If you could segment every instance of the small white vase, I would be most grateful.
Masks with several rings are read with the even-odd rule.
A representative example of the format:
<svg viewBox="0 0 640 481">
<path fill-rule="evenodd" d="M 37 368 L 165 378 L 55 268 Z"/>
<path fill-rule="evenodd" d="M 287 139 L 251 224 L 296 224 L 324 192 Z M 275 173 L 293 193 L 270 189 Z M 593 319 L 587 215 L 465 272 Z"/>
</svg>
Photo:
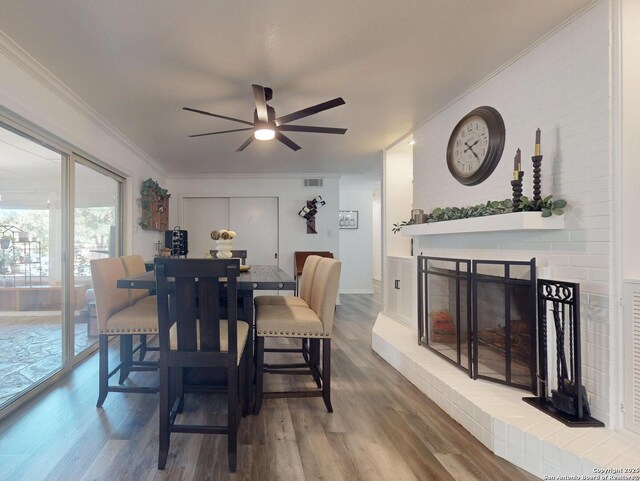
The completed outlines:
<svg viewBox="0 0 640 481">
<path fill-rule="evenodd" d="M 216 257 L 222 259 L 228 259 L 232 258 L 232 246 L 233 242 L 232 239 L 220 239 L 216 241 L 217 247 L 217 252 Z"/>
</svg>

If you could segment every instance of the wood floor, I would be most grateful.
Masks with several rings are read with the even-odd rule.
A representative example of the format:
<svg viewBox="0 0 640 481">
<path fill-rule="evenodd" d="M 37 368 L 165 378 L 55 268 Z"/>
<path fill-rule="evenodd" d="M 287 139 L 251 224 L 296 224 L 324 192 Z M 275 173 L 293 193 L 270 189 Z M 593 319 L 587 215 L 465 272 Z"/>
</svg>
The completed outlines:
<svg viewBox="0 0 640 481">
<path fill-rule="evenodd" d="M 240 430 L 238 462 L 238 473 L 228 474 L 225 436 L 186 434 L 173 434 L 166 471 L 157 471 L 157 444 L 158 404 L 156 395 L 109 393 L 103 409 L 95 408 L 97 393 L 97 355 L 91 358 L 42 396 L 0 423 L 0 480 L 56 480 L 65 481 L 106 480 L 110 481 L 193 480 L 368 480 L 412 481 L 439 480 L 526 480 L 535 478 L 493 454 L 371 350 L 371 330 L 379 307 L 377 297 L 365 295 L 344 295 L 337 311 L 332 354 L 332 399 L 335 413 L 327 414 L 321 398 L 265 399 L 260 415 L 244 418 Z M 225 404 L 221 395 L 199 395 L 187 397 L 184 416 L 191 420 L 211 420 L 224 415 Z M 265 375 L 268 390 L 306 382 L 304 378 L 289 376 L 283 381 L 272 375 Z M 131 381 L 138 384 L 154 383 L 156 373 L 133 373 Z"/>
</svg>

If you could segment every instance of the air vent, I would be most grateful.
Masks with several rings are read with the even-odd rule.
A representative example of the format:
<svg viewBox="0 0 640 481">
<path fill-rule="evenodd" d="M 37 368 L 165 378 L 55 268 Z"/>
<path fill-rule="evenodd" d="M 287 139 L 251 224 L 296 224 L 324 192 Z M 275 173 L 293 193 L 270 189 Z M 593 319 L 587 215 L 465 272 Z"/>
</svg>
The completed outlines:
<svg viewBox="0 0 640 481">
<path fill-rule="evenodd" d="M 624 383 L 625 395 L 624 404 L 625 428 L 640 434 L 640 283 L 632 281 L 626 281 L 624 287 L 624 336 L 625 340 L 624 363 Z"/>
<path fill-rule="evenodd" d="M 304 187 L 323 187 L 323 179 L 321 178 L 306 178 L 308 179 L 304 179 L 304 184 L 303 182 Z"/>
</svg>

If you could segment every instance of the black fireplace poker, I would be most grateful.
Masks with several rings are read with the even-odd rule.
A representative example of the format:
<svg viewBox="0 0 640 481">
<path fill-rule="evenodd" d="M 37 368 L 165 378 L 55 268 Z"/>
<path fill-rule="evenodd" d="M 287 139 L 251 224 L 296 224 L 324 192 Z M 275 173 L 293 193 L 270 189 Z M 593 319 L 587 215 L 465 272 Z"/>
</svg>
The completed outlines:
<svg viewBox="0 0 640 481">
<path fill-rule="evenodd" d="M 570 427 L 604 427 L 603 423 L 591 417 L 586 390 L 582 384 L 581 367 L 580 320 L 580 299 L 579 284 L 543 279 L 538 279 L 537 289 L 538 295 L 539 383 L 539 392 L 537 397 L 528 397 L 523 400 Z M 548 375 L 547 316 L 550 311 L 553 316 L 553 330 L 556 342 L 556 372 L 558 384 L 556 389 L 551 389 L 551 398 L 547 397 Z"/>
</svg>

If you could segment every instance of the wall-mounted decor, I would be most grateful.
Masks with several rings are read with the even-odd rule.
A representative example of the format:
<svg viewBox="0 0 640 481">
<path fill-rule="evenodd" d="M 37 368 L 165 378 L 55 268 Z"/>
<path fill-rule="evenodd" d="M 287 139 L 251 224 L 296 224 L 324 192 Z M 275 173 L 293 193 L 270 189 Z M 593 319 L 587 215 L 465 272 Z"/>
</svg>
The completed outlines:
<svg viewBox="0 0 640 481">
<path fill-rule="evenodd" d="M 164 231 L 168 229 L 168 215 L 169 199 L 170 195 L 166 189 L 161 188 L 157 182 L 150 178 L 142 182 L 141 189 L 141 196 L 140 200 L 142 213 L 139 224 L 144 230 L 151 230 Z"/>
<path fill-rule="evenodd" d="M 315 227 L 315 216 L 319 207 L 327 204 L 320 195 L 314 198 L 314 199 L 306 201 L 306 205 L 302 207 L 298 214 L 298 215 L 306 220 L 307 228 L 307 234 L 317 234 Z"/>
<path fill-rule="evenodd" d="M 484 106 L 475 109 L 463 117 L 454 128 L 449 139 L 446 156 L 448 168 L 454 178 L 464 185 L 471 186 L 479 184 L 490 176 L 499 162 L 503 151 L 505 140 L 505 124 L 500 114 L 494 107 Z"/>
<path fill-rule="evenodd" d="M 339 213 L 339 229 L 358 229 L 358 211 L 352 210 L 340 210 Z"/>
</svg>

